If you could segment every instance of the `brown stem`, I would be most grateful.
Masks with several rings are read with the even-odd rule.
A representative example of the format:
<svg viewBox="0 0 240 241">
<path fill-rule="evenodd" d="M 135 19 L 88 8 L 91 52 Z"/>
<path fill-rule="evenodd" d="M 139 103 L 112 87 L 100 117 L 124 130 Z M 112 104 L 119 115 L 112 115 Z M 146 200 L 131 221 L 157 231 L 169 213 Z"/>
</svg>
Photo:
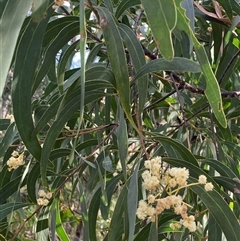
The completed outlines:
<svg viewBox="0 0 240 241">
<path fill-rule="evenodd" d="M 26 224 L 34 215 L 38 214 L 40 210 L 41 210 L 43 206 L 38 206 L 35 211 L 24 220 L 24 222 L 16 232 L 14 235 L 9 241 L 14 241 L 17 237 L 19 234 L 23 229 L 26 225 Z"/>
</svg>

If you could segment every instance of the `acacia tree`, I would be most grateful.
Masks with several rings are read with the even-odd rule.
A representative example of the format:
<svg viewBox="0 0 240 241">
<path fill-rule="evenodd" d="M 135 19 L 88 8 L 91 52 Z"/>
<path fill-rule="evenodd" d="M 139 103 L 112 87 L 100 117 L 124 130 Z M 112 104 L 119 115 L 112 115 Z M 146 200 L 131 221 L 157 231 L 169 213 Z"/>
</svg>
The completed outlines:
<svg viewBox="0 0 240 241">
<path fill-rule="evenodd" d="M 1 122 L 0 158 L 0 240 L 70 240 L 72 228 L 77 233 L 75 238 L 90 240 L 225 240 L 238 241 L 240 236 L 239 219 L 240 212 L 239 205 L 240 182 L 239 175 L 239 88 L 239 21 L 240 9 L 238 0 L 199 1 L 185 0 L 106 0 L 54 1 L 17 1 L 4 0 L 0 2 L 1 17 L 0 28 L 1 34 L 0 60 L 1 62 L 1 91 L 10 67 L 13 71 L 13 79 L 10 84 L 13 109 L 12 119 L 2 116 Z M 78 68 L 71 68 L 71 60 L 77 54 L 82 62 Z M 32 14 L 26 17 L 29 8 Z"/>
</svg>

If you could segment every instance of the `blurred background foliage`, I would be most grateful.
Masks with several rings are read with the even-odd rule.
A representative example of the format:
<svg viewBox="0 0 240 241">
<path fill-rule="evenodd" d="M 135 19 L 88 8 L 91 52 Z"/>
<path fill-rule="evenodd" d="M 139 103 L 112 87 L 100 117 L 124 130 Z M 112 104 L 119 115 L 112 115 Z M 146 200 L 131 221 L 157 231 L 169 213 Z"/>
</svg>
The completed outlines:
<svg viewBox="0 0 240 241">
<path fill-rule="evenodd" d="M 0 5 L 0 76 L 1 99 L 0 140 L 0 240 L 103 240 L 107 241 L 126 240 L 216 240 L 238 241 L 240 236 L 239 220 L 240 216 L 239 142 L 240 136 L 240 108 L 239 41 L 240 11 L 239 0 L 151 0 L 106 0 L 52 1 L 48 0 L 28 1 L 1 0 Z M 183 193 L 184 201 L 192 207 L 190 212 L 195 218 L 197 230 L 193 233 L 184 227 L 174 229 L 170 224 L 180 220 L 180 216 L 172 210 L 166 210 L 159 215 L 157 221 L 151 223 L 148 219 L 140 220 L 136 215 L 139 200 L 146 198 L 147 192 L 141 187 L 144 161 L 160 156 L 168 167 L 188 168 L 189 172 L 189 184 L 195 183 L 198 176 L 204 174 L 214 187 L 214 191 L 208 192 L 199 186 L 193 186 Z M 39 190 L 50 193 L 52 197 L 41 196 Z"/>
</svg>

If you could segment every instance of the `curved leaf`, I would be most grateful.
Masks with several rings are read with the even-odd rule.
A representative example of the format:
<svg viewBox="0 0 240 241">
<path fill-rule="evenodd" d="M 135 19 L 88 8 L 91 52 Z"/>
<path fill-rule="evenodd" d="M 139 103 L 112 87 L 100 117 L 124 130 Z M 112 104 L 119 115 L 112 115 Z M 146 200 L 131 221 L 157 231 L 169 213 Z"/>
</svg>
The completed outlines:
<svg viewBox="0 0 240 241">
<path fill-rule="evenodd" d="M 220 88 L 216 78 L 214 74 L 208 59 L 207 55 L 203 46 L 199 42 L 194 34 L 192 30 L 189 26 L 189 20 L 186 16 L 185 14 L 185 10 L 181 6 L 181 1 L 183 0 L 177 0 L 178 21 L 177 22 L 176 28 L 180 30 L 184 31 L 191 36 L 197 57 L 206 80 L 207 85 L 206 87 L 205 94 L 216 118 L 223 127 L 227 126 L 226 118 L 223 110 L 223 106 L 221 97 Z"/>
<path fill-rule="evenodd" d="M 122 221 L 122 217 L 124 213 L 125 208 L 127 203 L 127 194 L 128 190 L 126 184 L 125 185 L 121 191 L 121 192 L 117 200 L 116 207 L 114 210 L 111 221 L 110 226 L 109 232 L 107 237 L 108 239 L 106 240 L 112 241 L 117 240 L 118 235 L 122 236 L 121 229 L 122 229 L 121 225 Z M 126 233 L 125 234 L 126 236 Z"/>
<path fill-rule="evenodd" d="M 148 239 L 151 226 L 151 222 L 149 223 L 135 236 L 134 240 L 137 241 L 146 241 Z M 158 219 L 158 227 L 160 227 L 169 221 L 174 219 L 178 215 L 174 214 L 162 214 Z"/>
<path fill-rule="evenodd" d="M 32 205 L 31 204 L 21 203 L 13 202 L 15 203 L 9 203 L 1 204 L 0 207 L 0 220 L 4 219 L 6 216 L 10 214 L 14 211 L 21 208 L 28 206 Z"/>
<path fill-rule="evenodd" d="M 21 28 L 28 11 L 30 8 L 33 0 L 20 0 L 18 1 L 6 1 L 5 6 L 2 0 L 1 2 L 0 13 L 0 34 L 1 38 L 0 51 L 0 94 L 1 95 L 4 88 L 5 83 L 12 59 L 14 51 Z"/>
<path fill-rule="evenodd" d="M 201 160 L 202 163 L 206 163 L 207 164 L 215 170 L 220 174 L 223 176 L 229 177 L 232 178 L 237 178 L 236 174 L 225 164 L 216 160 L 212 160 L 208 159 L 209 160 Z"/>
<path fill-rule="evenodd" d="M 130 28 L 123 24 L 120 24 L 120 33 L 127 46 L 136 72 L 139 71 L 140 68 L 146 64 L 145 57 L 142 47 L 133 31 Z M 142 111 L 146 102 L 148 87 L 148 80 L 147 76 L 144 76 L 140 79 L 138 79 L 137 84 L 138 91 L 139 105 L 139 113 L 142 113 Z"/>
<path fill-rule="evenodd" d="M 172 38 L 172 31 L 176 25 L 177 17 L 175 2 L 174 0 L 157 0 L 153 1 L 145 0 L 141 0 L 141 2 L 145 11 L 154 37 L 157 45 L 164 59 L 169 60 L 169 61 L 173 59 L 174 55 L 173 45 Z"/>
<path fill-rule="evenodd" d="M 39 120 L 36 124 L 36 125 L 32 133 L 32 136 L 36 136 L 48 123 L 56 114 L 60 104 L 64 96 L 61 96 L 55 100 L 43 114 Z"/>
<path fill-rule="evenodd" d="M 206 192 L 204 188 L 200 185 L 195 185 L 197 186 L 193 186 L 189 187 L 192 191 L 196 193 L 203 202 L 208 209 L 211 214 L 214 218 L 219 226 L 221 228 L 225 235 L 227 240 L 236 241 L 238 241 L 240 236 L 240 232 L 238 220 L 232 211 L 227 204 L 219 194 L 219 193 L 214 190 L 209 192 Z M 196 183 L 197 181 L 198 180 L 191 177 L 190 176 L 189 181 Z"/>
<path fill-rule="evenodd" d="M 133 127 L 137 129 L 135 124 L 132 118 L 130 110 L 130 88 L 128 70 L 125 56 L 124 49 L 122 41 L 120 41 L 121 37 L 116 24 L 115 20 L 111 14 L 106 8 L 102 7 L 103 8 L 97 8 L 100 18 L 101 18 L 100 23 L 102 29 L 106 44 L 108 52 L 109 61 L 114 74 L 116 80 L 117 90 L 122 107 L 126 115 Z"/>
<path fill-rule="evenodd" d="M 124 114 L 120 106 L 118 109 L 118 113 L 119 125 L 116 131 L 117 140 L 118 146 L 119 158 L 121 162 L 122 170 L 125 181 L 127 179 L 126 164 L 128 152 L 128 137 L 127 126 L 126 122 L 124 118 Z"/>
<path fill-rule="evenodd" d="M 0 188 L 0 198 L 1 196 L 0 203 L 0 208 L 2 204 L 13 194 L 19 189 L 19 184 L 21 180 L 21 176 L 19 176 L 15 178 L 9 182 L 4 186 Z"/>
<path fill-rule="evenodd" d="M 153 138 L 160 141 L 161 144 L 163 144 L 163 147 L 167 149 L 168 145 L 170 147 L 175 151 L 175 150 L 181 155 L 182 159 L 196 166 L 198 166 L 198 163 L 196 159 L 192 153 L 183 145 L 179 142 L 163 135 L 156 133 L 149 133 L 152 137 Z M 175 153 L 171 153 L 171 151 L 168 153 L 169 157 L 173 157 L 171 156 Z"/>
<path fill-rule="evenodd" d="M 220 176 L 222 177 L 215 177 L 214 180 L 222 186 L 233 193 L 238 199 L 240 202 L 240 179 L 238 178 L 232 178 L 226 177 Z"/>
<path fill-rule="evenodd" d="M 59 91 L 62 95 L 63 91 L 63 86 L 64 78 L 66 67 L 67 62 L 68 62 L 70 57 L 74 52 L 74 51 L 77 47 L 79 44 L 79 40 L 72 44 L 66 49 L 61 57 L 61 58 L 58 65 L 58 76 L 57 80 Z"/>
<path fill-rule="evenodd" d="M 92 48 L 87 58 L 86 63 L 86 70 L 88 70 L 91 66 L 92 68 L 93 63 L 95 60 L 97 56 L 97 55 L 101 49 L 102 48 L 102 44 L 100 44 L 96 45 L 93 49 Z"/>
<path fill-rule="evenodd" d="M 137 207 L 138 201 L 138 172 L 140 165 L 141 162 L 139 161 L 134 170 L 130 180 L 128 196 L 128 204 L 127 202 L 128 207 L 128 211 L 129 227 L 129 232 L 128 241 L 133 241 L 135 228 L 136 214 Z"/>
<path fill-rule="evenodd" d="M 79 23 L 77 22 L 73 22 L 68 25 L 61 30 L 55 38 L 56 39 L 52 40 L 46 48 L 43 54 L 43 59 L 41 60 L 42 64 L 40 68 L 35 77 L 33 86 L 32 90 L 33 94 L 47 73 L 51 65 L 53 60 L 55 60 L 56 55 L 67 42 L 77 35 L 79 31 Z"/>
<path fill-rule="evenodd" d="M 12 87 L 12 96 L 13 108 L 14 116 L 19 133 L 24 143 L 29 151 L 35 158 L 39 160 L 41 153 L 41 149 L 40 145 L 36 136 L 31 136 L 31 134 L 34 129 L 32 117 L 31 96 L 32 85 L 33 85 L 32 81 L 34 77 L 36 68 L 40 57 L 42 43 L 44 34 L 48 21 L 53 10 L 49 7 L 46 18 L 39 22 L 30 21 L 21 39 L 17 49 L 15 65 L 14 72 L 14 79 Z"/>
<path fill-rule="evenodd" d="M 92 197 L 89 207 L 88 213 L 89 217 L 89 235 L 90 241 L 96 241 L 97 239 L 96 235 L 97 229 L 96 230 L 97 215 L 99 211 L 100 202 L 101 198 L 101 188 L 99 187 L 96 191 Z M 117 175 L 106 183 L 106 191 L 109 202 L 111 198 L 111 197 L 113 194 L 115 188 L 120 179 L 121 179 L 122 175 Z"/>
<path fill-rule="evenodd" d="M 135 76 L 135 80 L 140 78 L 145 75 L 152 72 L 165 71 L 174 71 L 191 72 L 196 72 L 194 73 L 201 72 L 201 70 L 200 65 L 195 62 L 185 58 L 176 57 L 171 61 L 167 61 L 163 59 L 156 59 L 149 62 L 142 67 L 141 68 L 136 74 Z"/>
<path fill-rule="evenodd" d="M 35 203 L 37 202 L 36 199 L 36 183 L 40 175 L 40 166 L 39 162 L 34 165 L 29 173 L 27 180 L 27 187 L 28 195 L 31 201 Z"/>
<path fill-rule="evenodd" d="M 10 119 L 0 119 L 0 131 L 6 130 L 10 124 Z"/>
<path fill-rule="evenodd" d="M 116 18 L 118 19 L 124 12 L 125 11 L 131 7 L 137 5 L 141 3 L 140 0 L 124 0 L 126 1 L 121 1 L 118 7 L 117 8 L 115 15 Z"/>
<path fill-rule="evenodd" d="M 66 232 L 63 227 L 61 219 L 60 210 L 60 206 L 59 208 L 60 204 L 59 199 L 58 197 L 54 199 L 54 202 L 53 207 L 55 208 L 56 214 L 56 231 L 58 235 L 61 240 L 70 241 L 70 240 Z"/>
<path fill-rule="evenodd" d="M 2 157 L 9 146 L 14 140 L 17 134 L 17 129 L 15 123 L 12 123 L 8 128 L 4 135 L 5 136 L 1 139 L 0 146 L 0 157 Z"/>
</svg>

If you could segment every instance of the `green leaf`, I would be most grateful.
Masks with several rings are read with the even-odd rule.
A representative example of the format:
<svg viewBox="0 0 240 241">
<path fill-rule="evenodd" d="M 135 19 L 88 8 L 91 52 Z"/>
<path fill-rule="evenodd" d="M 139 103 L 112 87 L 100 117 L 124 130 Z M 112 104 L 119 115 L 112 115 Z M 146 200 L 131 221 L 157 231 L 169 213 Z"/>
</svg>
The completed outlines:
<svg viewBox="0 0 240 241">
<path fill-rule="evenodd" d="M 47 9 L 49 5 L 49 1 L 43 0 L 34 0 L 32 6 L 32 10 L 31 8 L 32 12 L 31 17 L 32 18 L 34 22 L 39 22 L 45 18 L 46 18 L 47 14 Z"/>
<path fill-rule="evenodd" d="M 35 91 L 49 70 L 53 60 L 54 61 L 57 54 L 65 44 L 78 34 L 79 30 L 79 21 L 75 21 L 70 23 L 62 29 L 60 31 L 51 42 L 47 45 L 45 50 L 43 54 L 43 57 L 41 66 L 35 77 L 33 86 L 32 91 L 35 92 Z"/>
<path fill-rule="evenodd" d="M 110 225 L 110 230 L 108 234 L 108 240 L 111 241 L 117 240 L 120 230 L 121 232 L 120 226 L 122 221 L 122 217 L 124 213 L 125 208 L 127 203 L 128 188 L 127 188 L 126 184 L 125 184 L 117 200 L 117 201 L 112 217 Z"/>
<path fill-rule="evenodd" d="M 139 161 L 136 166 L 131 177 L 130 176 L 130 181 L 128 195 L 128 203 L 127 201 L 128 209 L 129 228 L 129 232 L 128 241 L 133 241 L 135 228 L 136 214 L 137 207 L 138 201 L 138 172 L 140 164 L 140 161 Z"/>
<path fill-rule="evenodd" d="M 1 38 L 0 51 L 0 93 L 1 96 L 4 88 L 5 83 L 12 59 L 14 51 L 21 28 L 28 11 L 30 8 L 33 0 L 27 0 L 11 1 L 7 0 L 5 4 L 1 0 L 0 14 L 1 12 L 0 19 L 1 17 L 0 26 L 0 34 Z"/>
<path fill-rule="evenodd" d="M 101 193 L 101 191 L 100 186 L 93 195 L 91 201 L 91 202 L 89 206 L 89 213 L 88 211 L 89 219 L 89 235 L 90 241 L 97 241 L 96 234 L 96 230 L 97 214 L 99 210 L 100 203 L 101 197 L 100 199 Z"/>
<path fill-rule="evenodd" d="M 134 33 L 130 28 L 123 24 L 120 24 L 120 33 L 127 46 L 129 52 L 136 72 L 139 71 L 140 68 L 146 64 L 145 57 L 142 46 Z M 142 78 L 138 79 L 137 84 L 138 91 L 139 105 L 139 113 L 142 113 L 142 111 L 146 102 L 148 87 L 148 80 L 147 76 L 143 76 Z"/>
<path fill-rule="evenodd" d="M 149 223 L 136 235 L 134 240 L 137 241 L 146 241 L 148 239 L 151 226 L 151 222 Z M 163 225 L 171 220 L 173 220 L 178 215 L 174 214 L 163 214 L 159 216 L 158 221 L 158 227 L 164 226 Z"/>
<path fill-rule="evenodd" d="M 121 1 L 118 7 L 117 8 L 115 15 L 116 19 L 120 18 L 121 16 L 124 12 L 125 11 L 131 7 L 136 5 L 140 4 L 140 0 L 124 0 L 126 1 Z"/>
<path fill-rule="evenodd" d="M 89 219 L 89 235 L 90 241 L 95 241 L 97 240 L 97 236 L 96 234 L 97 230 L 96 226 L 97 222 L 97 218 L 99 210 L 100 203 L 101 197 L 101 188 L 99 187 L 95 192 L 92 197 L 89 207 L 88 213 Z M 118 175 L 114 177 L 106 183 L 106 191 L 108 196 L 108 200 L 110 201 L 112 194 L 113 196 L 117 184 L 122 177 L 122 175 Z"/>
<path fill-rule="evenodd" d="M 63 91 L 63 86 L 65 73 L 66 67 L 67 62 L 68 62 L 70 57 L 74 52 L 74 51 L 77 47 L 79 44 L 79 40 L 67 47 L 67 48 L 63 54 L 62 55 L 58 65 L 58 76 L 57 80 L 59 91 L 62 95 Z"/>
<path fill-rule="evenodd" d="M 225 235 L 227 240 L 236 241 L 238 241 L 240 236 L 240 232 L 238 220 L 232 211 L 227 204 L 219 194 L 218 192 L 214 190 L 212 191 L 206 192 L 202 185 L 195 185 L 197 186 L 193 186 L 189 187 L 192 191 L 196 193 L 208 209 L 211 214 Z M 189 181 L 196 184 L 197 180 L 191 177 L 190 176 Z"/>
<path fill-rule="evenodd" d="M 39 232 L 48 228 L 48 218 L 44 218 L 46 219 L 41 219 L 37 221 L 36 233 L 37 232 Z"/>
<path fill-rule="evenodd" d="M 145 75 L 152 72 L 169 71 L 174 71 L 189 72 L 193 72 L 198 73 L 196 72 L 201 72 L 201 69 L 198 63 L 195 62 L 185 58 L 176 57 L 171 61 L 167 61 L 163 59 L 156 59 L 149 62 L 142 67 L 141 68 L 136 74 L 135 76 L 135 80 L 140 78 Z"/>
<path fill-rule="evenodd" d="M 57 159 L 58 158 L 66 156 L 69 156 L 71 152 L 71 149 L 63 148 L 56 148 L 58 149 L 53 149 L 55 150 L 51 151 L 50 157 L 49 157 L 51 161 L 53 161 Z"/>
<path fill-rule="evenodd" d="M 240 201 L 240 179 L 238 178 L 231 178 L 222 176 L 220 177 L 215 177 L 214 180 L 222 186 L 233 193 Z"/>
<path fill-rule="evenodd" d="M 39 163 L 35 163 L 35 165 L 34 165 L 29 173 L 27 180 L 27 189 L 28 195 L 31 201 L 35 203 L 37 202 L 36 199 L 36 183 L 40 175 L 40 165 Z"/>
<path fill-rule="evenodd" d="M 97 55 L 101 49 L 102 48 L 102 44 L 98 44 L 92 49 L 91 50 L 87 58 L 86 63 L 86 70 L 87 70 L 91 67 L 92 67 L 93 64 L 97 56 Z"/>
<path fill-rule="evenodd" d="M 112 3 L 115 8 L 119 3 L 120 5 L 121 0 L 111 0 Z"/>
<path fill-rule="evenodd" d="M 40 159 L 41 152 L 41 148 L 38 141 L 36 136 L 31 137 L 31 133 L 33 132 L 34 128 L 32 117 L 31 95 L 33 80 L 37 66 L 41 51 L 41 47 L 45 30 L 52 11 L 51 6 L 47 13 L 47 17 L 43 20 L 38 23 L 33 21 L 34 20 L 30 21 L 19 43 L 16 54 L 14 73 L 14 79 L 12 87 L 12 94 L 13 110 L 14 116 L 19 133 L 25 145 L 28 150 L 36 159 Z"/>
<path fill-rule="evenodd" d="M 181 7 L 181 1 L 183 0 L 176 0 L 178 17 L 176 28 L 177 28 L 182 31 L 184 31 L 191 36 L 197 57 L 206 80 L 207 85 L 206 87 L 205 94 L 216 118 L 223 127 L 227 126 L 226 118 L 223 110 L 223 106 L 221 96 L 219 85 L 215 76 L 213 72 L 206 53 L 204 47 L 199 42 L 190 27 L 189 20 L 186 16 L 185 14 L 185 10 Z"/>
<path fill-rule="evenodd" d="M 160 134 L 152 132 L 153 133 L 149 133 L 152 137 L 153 139 L 158 140 L 164 145 L 164 148 L 169 146 L 169 147 L 173 148 L 173 150 L 177 151 L 181 156 L 183 160 L 192 164 L 196 166 L 198 166 L 198 163 L 196 159 L 192 153 L 183 145 L 178 141 Z M 172 155 L 172 153 L 170 152 L 168 154 L 170 158 Z"/>
<path fill-rule="evenodd" d="M 32 204 L 22 203 L 13 202 L 15 203 L 8 202 L 10 203 L 1 204 L 0 207 L 0 220 L 3 220 L 6 216 L 10 214 L 14 211 L 27 206 L 29 206 Z"/>
<path fill-rule="evenodd" d="M 216 221 L 211 214 L 209 214 L 208 225 L 208 240 L 211 241 L 222 241 L 222 234 L 221 229 Z"/>
<path fill-rule="evenodd" d="M 194 8 L 194 4 L 192 0 L 183 0 L 181 4 L 181 5 L 185 10 L 186 8 L 186 16 L 189 18 L 190 22 L 190 26 L 193 31 L 194 31 L 195 17 Z"/>
<path fill-rule="evenodd" d="M 218 80 L 221 87 L 224 88 L 225 88 L 226 85 L 228 80 L 231 76 L 233 72 L 236 67 L 237 61 L 238 63 L 238 58 L 235 58 L 233 61 L 233 55 L 234 57 L 237 53 L 238 55 L 239 50 L 236 46 L 235 47 L 231 41 L 224 49 L 220 62 L 217 69 L 216 76 Z"/>
<path fill-rule="evenodd" d="M 169 60 L 169 61 L 173 59 L 174 55 L 173 45 L 172 40 L 172 31 L 176 25 L 177 17 L 175 2 L 174 0 L 157 0 L 153 1 L 145 0 L 141 0 L 141 2 L 145 11 L 150 26 L 157 45 L 164 59 Z"/>
<path fill-rule="evenodd" d="M 240 9 L 239 4 L 239 0 L 233 0 L 235 1 L 231 1 L 232 9 L 232 10 L 236 12 L 239 17 L 240 15 Z"/>
<path fill-rule="evenodd" d="M 112 163 L 113 165 L 111 158 L 108 156 L 107 156 L 102 163 L 102 167 L 107 171 L 113 173 L 115 172 L 115 168 L 114 170 Z"/>
<path fill-rule="evenodd" d="M 2 204 L 13 194 L 19 189 L 19 184 L 21 180 L 21 176 L 19 176 L 13 179 L 1 188 L 0 189 L 0 195 L 1 199 L 0 200 L 0 204 Z"/>
<path fill-rule="evenodd" d="M 126 115 L 130 122 L 137 131 L 137 128 L 132 118 L 130 110 L 130 88 L 128 72 L 127 64 L 125 56 L 124 48 L 123 44 L 121 40 L 121 36 L 117 27 L 115 20 L 109 11 L 105 8 L 100 8 L 100 6 L 97 10 L 99 14 L 100 18 L 100 23 L 102 31 L 104 36 L 108 54 L 110 64 L 116 80 L 117 90 L 122 107 Z"/>
<path fill-rule="evenodd" d="M 10 124 L 10 119 L 0 119 L 0 131 L 6 130 Z"/>
<path fill-rule="evenodd" d="M 84 193 L 82 185 L 80 182 L 79 186 L 79 190 L 81 194 L 80 198 L 81 210 L 82 216 L 83 232 L 83 241 L 89 241 L 89 222 L 87 206 L 86 202 L 85 191 Z"/>
<path fill-rule="evenodd" d="M 210 159 L 206 160 L 199 160 L 203 163 L 206 163 L 207 164 L 215 170 L 220 174 L 222 175 L 220 176 L 224 176 L 232 178 L 237 178 L 237 175 L 225 164 L 216 160 L 213 160 Z"/>
<path fill-rule="evenodd" d="M 118 111 L 119 115 L 118 120 L 119 118 L 119 126 L 116 131 L 117 140 L 119 153 L 119 158 L 121 162 L 122 169 L 125 180 L 127 179 L 126 166 L 127 157 L 128 151 L 128 135 L 126 122 L 124 116 L 124 114 L 120 106 L 119 105 Z"/>
<path fill-rule="evenodd" d="M 60 104 L 64 96 L 61 96 L 55 100 L 43 114 L 39 120 L 36 124 L 36 125 L 32 133 L 32 136 L 36 136 L 50 121 L 56 114 Z"/>
<path fill-rule="evenodd" d="M 43 43 L 43 47 L 44 49 L 48 47 L 51 42 L 55 40 L 57 35 L 64 29 L 72 23 L 78 23 L 79 21 L 79 17 L 77 16 L 66 16 L 68 17 L 58 18 L 54 19 L 48 23 L 46 31 L 44 37 Z"/>
<path fill-rule="evenodd" d="M 151 222 L 149 234 L 148 241 L 157 240 L 158 240 L 158 228 L 157 230 L 158 226 L 157 228 L 157 223 L 155 222 Z"/>
<path fill-rule="evenodd" d="M 56 231 L 60 239 L 66 241 L 70 241 L 70 240 L 63 227 L 61 219 L 60 210 L 60 206 L 59 208 L 60 203 L 59 201 L 59 197 L 55 197 L 54 201 L 53 202 L 53 207 L 55 208 L 56 212 Z"/>
<path fill-rule="evenodd" d="M 17 129 L 15 123 L 12 123 L 8 128 L 4 135 L 4 136 L 1 141 L 0 144 L 0 157 L 2 157 L 8 148 L 10 144 L 12 144 L 14 140 L 16 137 L 17 133 Z"/>
</svg>

